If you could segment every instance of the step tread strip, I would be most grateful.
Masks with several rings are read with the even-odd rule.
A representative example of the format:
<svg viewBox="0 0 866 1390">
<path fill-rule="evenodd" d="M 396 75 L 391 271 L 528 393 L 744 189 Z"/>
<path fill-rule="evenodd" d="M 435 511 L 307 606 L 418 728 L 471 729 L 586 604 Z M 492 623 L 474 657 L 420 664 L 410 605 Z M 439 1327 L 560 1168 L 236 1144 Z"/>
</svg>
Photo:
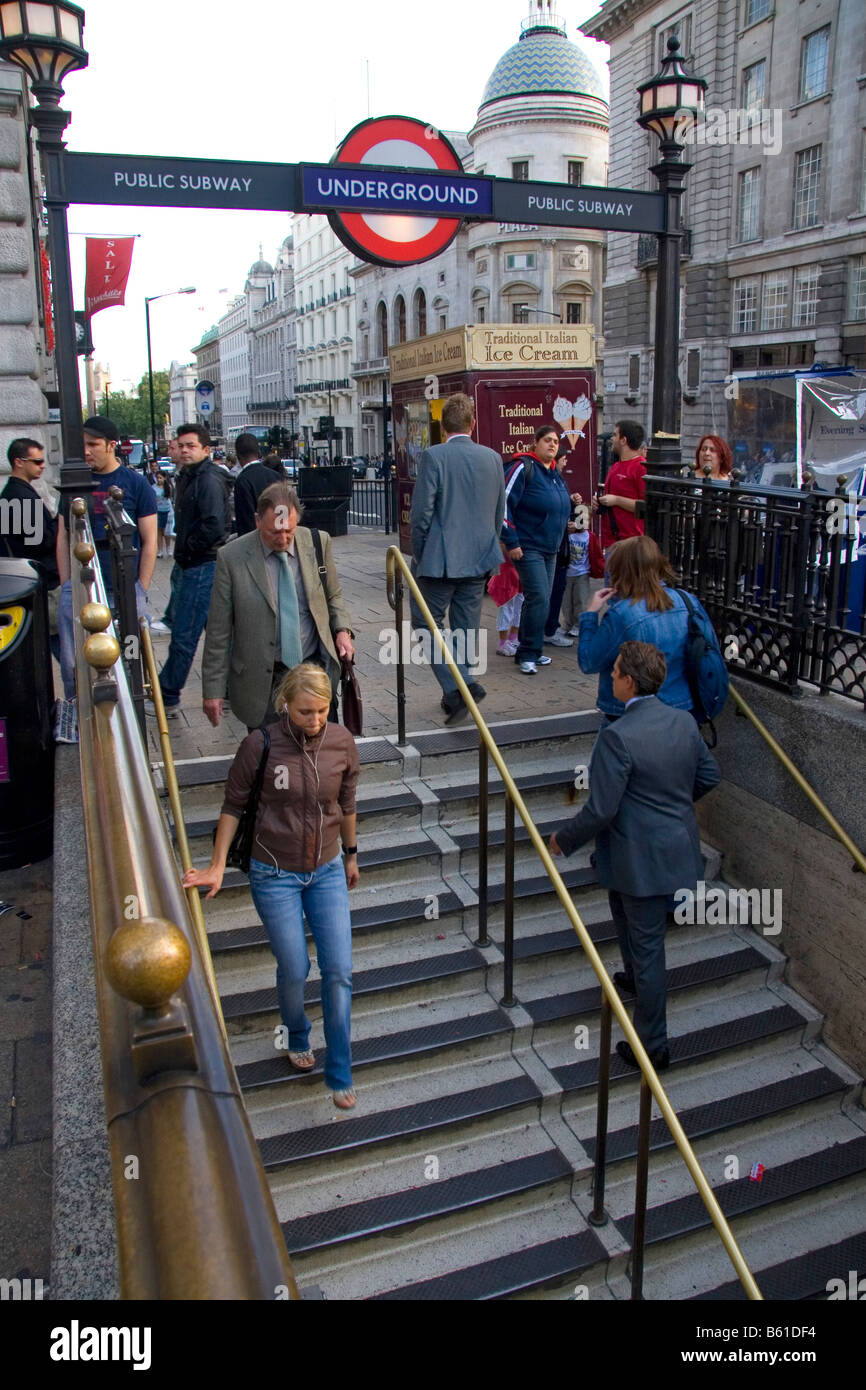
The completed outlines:
<svg viewBox="0 0 866 1390">
<path fill-rule="evenodd" d="M 696 1140 L 734 1126 L 751 1122 L 847 1089 L 845 1081 L 824 1066 L 804 1073 L 679 1112 L 678 1118 L 688 1138 Z M 607 1141 L 607 1157 L 609 1162 L 632 1158 L 637 1154 L 638 1127 L 634 1125 L 609 1133 Z M 674 1143 L 665 1120 L 659 1117 L 650 1124 L 650 1144 L 653 1151 L 673 1147 Z M 589 1156 L 594 1159 L 596 1150 L 595 1136 L 582 1141 Z"/>
<path fill-rule="evenodd" d="M 356 997 L 384 990 L 453 976 L 487 967 L 483 955 L 474 947 L 465 950 L 353 973 L 352 980 L 352 995 Z M 225 1019 L 233 1019 L 241 1016 L 272 1011 L 278 1008 L 276 986 L 257 990 L 234 993 L 221 993 L 222 1008 Z M 306 982 L 304 989 L 304 1004 L 321 1003 L 321 980 Z"/>
<path fill-rule="evenodd" d="M 352 1068 L 408 1056 L 511 1031 L 514 1025 L 502 1009 L 494 1008 L 484 1012 L 421 1027 L 352 1041 Z M 243 1089 L 303 1080 L 322 1076 L 323 1070 L 324 1048 L 315 1068 L 303 1074 L 292 1071 L 284 1054 L 276 1053 L 274 1057 L 243 1064 L 237 1067 L 237 1075 Z"/>
<path fill-rule="evenodd" d="M 540 1153 L 504 1162 L 449 1178 L 421 1182 L 417 1187 L 323 1211 L 282 1223 L 282 1230 L 289 1254 L 298 1254 L 474 1208 L 481 1205 L 571 1177 L 571 1166 L 559 1150 L 552 1148 Z"/>
<path fill-rule="evenodd" d="M 511 1079 L 456 1093 L 433 1098 L 397 1108 L 320 1125 L 263 1138 L 259 1142 L 259 1150 L 266 1170 L 312 1157 L 418 1133 L 485 1116 L 541 1100 L 541 1093 L 529 1076 L 521 1075 Z"/>
<path fill-rule="evenodd" d="M 730 1219 L 830 1184 L 866 1170 L 866 1135 L 765 1170 L 760 1182 L 747 1177 L 722 1183 L 712 1189 L 724 1216 Z M 711 1222 L 700 1195 L 694 1193 L 658 1206 L 648 1207 L 646 1218 L 646 1244 L 654 1244 L 701 1229 Z M 634 1221 L 632 1215 L 616 1220 L 617 1229 L 631 1243 Z"/>
<path fill-rule="evenodd" d="M 605 1248 L 593 1231 L 584 1231 L 576 1235 L 565 1236 L 441 1276 L 375 1295 L 371 1301 L 421 1300 L 438 1301 L 475 1301 L 499 1298 L 530 1290 L 566 1278 L 607 1260 Z"/>
<path fill-rule="evenodd" d="M 828 1293 L 828 1284 L 831 1279 L 842 1279 L 846 1286 L 846 1296 L 850 1298 L 849 1271 L 860 1271 L 866 1268 L 866 1233 L 862 1232 L 837 1242 L 784 1261 L 764 1270 L 753 1270 L 765 1301 L 785 1301 L 819 1299 Z M 733 1280 L 708 1292 L 694 1296 L 686 1301 L 748 1301 L 748 1297 L 739 1280 Z M 855 1297 L 863 1298 L 858 1288 Z"/>
<path fill-rule="evenodd" d="M 429 903 L 428 898 L 417 898 L 351 909 L 351 919 L 353 935 L 387 926 L 408 924 L 412 920 L 425 919 Z M 260 922 L 243 928 L 231 928 L 208 932 L 208 941 L 212 953 L 268 944 L 268 938 L 264 927 Z M 436 893 L 440 918 L 451 912 L 462 908 L 461 900 L 452 890 Z"/>
<path fill-rule="evenodd" d="M 781 1005 L 743 1017 L 697 1030 L 670 1041 L 670 1065 L 688 1062 L 771 1036 L 798 1026 L 805 1027 L 806 1019 L 790 1005 Z M 593 1089 L 597 1084 L 598 1058 L 590 1058 L 583 1061 L 553 1068 L 553 1074 L 565 1093 Z M 639 1073 L 623 1061 L 614 1050 L 611 1057 L 611 1079 L 617 1080 L 625 1078 L 639 1079 Z"/>
</svg>

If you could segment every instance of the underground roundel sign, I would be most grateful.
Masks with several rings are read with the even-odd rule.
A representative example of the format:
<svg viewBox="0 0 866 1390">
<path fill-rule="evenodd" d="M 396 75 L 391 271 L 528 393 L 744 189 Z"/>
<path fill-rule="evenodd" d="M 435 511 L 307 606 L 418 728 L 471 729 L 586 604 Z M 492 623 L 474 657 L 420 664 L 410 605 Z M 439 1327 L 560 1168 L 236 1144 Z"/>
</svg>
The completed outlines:
<svg viewBox="0 0 866 1390">
<path fill-rule="evenodd" d="M 331 226 L 344 245 L 365 261 L 390 266 L 408 265 L 428 260 L 444 251 L 459 231 L 460 218 L 369 212 L 328 213 Z M 331 164 L 363 165 L 437 171 L 450 174 L 463 172 L 460 158 L 450 143 L 439 131 L 417 119 L 401 116 L 387 116 L 362 122 L 345 137 Z"/>
</svg>

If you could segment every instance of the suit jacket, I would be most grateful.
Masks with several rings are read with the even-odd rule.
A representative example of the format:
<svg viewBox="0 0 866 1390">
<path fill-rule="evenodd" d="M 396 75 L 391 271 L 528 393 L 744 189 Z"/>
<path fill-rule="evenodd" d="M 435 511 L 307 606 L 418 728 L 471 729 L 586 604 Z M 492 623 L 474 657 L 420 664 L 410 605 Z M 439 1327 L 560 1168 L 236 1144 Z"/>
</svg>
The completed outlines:
<svg viewBox="0 0 866 1390">
<path fill-rule="evenodd" d="M 617 721 L 602 729 L 595 744 L 589 769 L 590 797 L 577 816 L 556 831 L 557 841 L 566 856 L 594 837 L 596 842 L 596 871 L 603 886 L 637 897 L 674 894 L 678 889 L 693 889 L 702 872 L 699 834 L 693 803 L 717 784 L 721 776 L 717 762 L 707 748 L 690 713 L 667 706 L 654 695 L 631 705 Z"/>
<path fill-rule="evenodd" d="M 233 713 L 250 728 L 259 726 L 268 712 L 276 653 L 276 607 L 271 591 L 258 530 L 231 541 L 218 552 L 206 632 L 202 671 L 203 698 L 223 698 L 227 690 Z M 336 686 L 340 665 L 332 634 L 351 627 L 334 564 L 329 535 L 321 532 L 327 599 L 319 575 L 312 537 L 308 528 L 298 526 L 295 532 L 295 545 L 310 611 L 315 622 L 332 686 Z"/>
<path fill-rule="evenodd" d="M 423 451 L 413 494 L 410 520 L 412 546 L 418 577 L 476 578 L 498 569 L 502 558 L 499 539 L 505 508 L 503 463 L 499 455 L 465 436 L 458 436 Z"/>
</svg>

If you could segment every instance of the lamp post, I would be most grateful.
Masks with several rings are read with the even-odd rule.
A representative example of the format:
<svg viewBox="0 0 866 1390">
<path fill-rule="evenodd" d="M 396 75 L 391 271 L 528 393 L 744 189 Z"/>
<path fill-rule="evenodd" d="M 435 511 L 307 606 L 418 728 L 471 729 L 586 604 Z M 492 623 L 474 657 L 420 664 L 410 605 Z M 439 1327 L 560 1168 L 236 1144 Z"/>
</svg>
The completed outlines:
<svg viewBox="0 0 866 1390">
<path fill-rule="evenodd" d="M 678 394 L 681 206 L 684 179 L 691 166 L 682 160 L 685 139 L 703 112 L 707 82 L 685 71 L 679 53 L 679 38 L 669 37 L 660 72 L 637 88 L 640 98 L 638 124 L 659 136 L 661 161 L 650 167 L 665 198 L 665 230 L 658 235 L 654 381 L 652 411 L 652 438 L 646 453 L 649 472 L 673 475 L 681 466 L 680 409 Z"/>
<path fill-rule="evenodd" d="M 531 312 L 537 314 L 542 314 L 554 318 L 562 323 L 562 315 L 553 311 L 546 311 L 539 308 L 534 308 L 528 304 L 524 303 L 519 303 L 514 306 L 516 311 L 520 313 L 522 316 Z"/>
<path fill-rule="evenodd" d="M 63 162 L 66 149 L 62 136 L 71 116 L 58 105 L 63 97 L 62 79 L 68 72 L 88 66 L 88 55 L 82 44 L 84 10 L 64 0 L 35 4 L 20 0 L 0 3 L 0 55 L 26 72 L 36 104 L 29 113 L 37 132 L 37 147 L 43 174 L 56 339 L 55 358 L 59 391 L 63 460 L 60 479 L 61 494 L 89 493 L 93 486 L 91 470 L 84 461 L 80 391 L 78 375 L 76 332 L 67 228 L 67 201 L 64 196 Z"/>
<path fill-rule="evenodd" d="M 162 298 L 183 294 L 192 294 L 197 293 L 195 287 L 185 287 L 177 291 L 167 292 L 156 296 L 145 297 L 146 329 L 150 419 L 153 462 L 157 459 L 157 448 L 154 395 L 151 340 L 150 317 L 149 307 L 150 303 Z"/>
</svg>

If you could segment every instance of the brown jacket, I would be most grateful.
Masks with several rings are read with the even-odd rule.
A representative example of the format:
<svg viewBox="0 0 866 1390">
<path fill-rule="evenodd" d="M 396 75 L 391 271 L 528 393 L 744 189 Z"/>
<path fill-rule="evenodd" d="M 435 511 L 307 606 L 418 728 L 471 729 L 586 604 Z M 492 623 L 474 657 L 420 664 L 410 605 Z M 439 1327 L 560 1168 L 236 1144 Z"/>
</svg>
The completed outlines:
<svg viewBox="0 0 866 1390">
<path fill-rule="evenodd" d="M 329 722 L 315 738 L 307 737 L 283 716 L 279 723 L 268 726 L 271 741 L 257 817 L 252 854 L 253 858 L 291 872 L 307 873 L 332 860 L 340 851 L 340 826 L 342 817 L 355 812 L 355 796 L 360 764 L 353 736 L 343 727 Z M 242 741 L 229 773 L 222 812 L 240 818 L 252 789 L 263 748 L 262 732 L 255 730 Z"/>
</svg>

